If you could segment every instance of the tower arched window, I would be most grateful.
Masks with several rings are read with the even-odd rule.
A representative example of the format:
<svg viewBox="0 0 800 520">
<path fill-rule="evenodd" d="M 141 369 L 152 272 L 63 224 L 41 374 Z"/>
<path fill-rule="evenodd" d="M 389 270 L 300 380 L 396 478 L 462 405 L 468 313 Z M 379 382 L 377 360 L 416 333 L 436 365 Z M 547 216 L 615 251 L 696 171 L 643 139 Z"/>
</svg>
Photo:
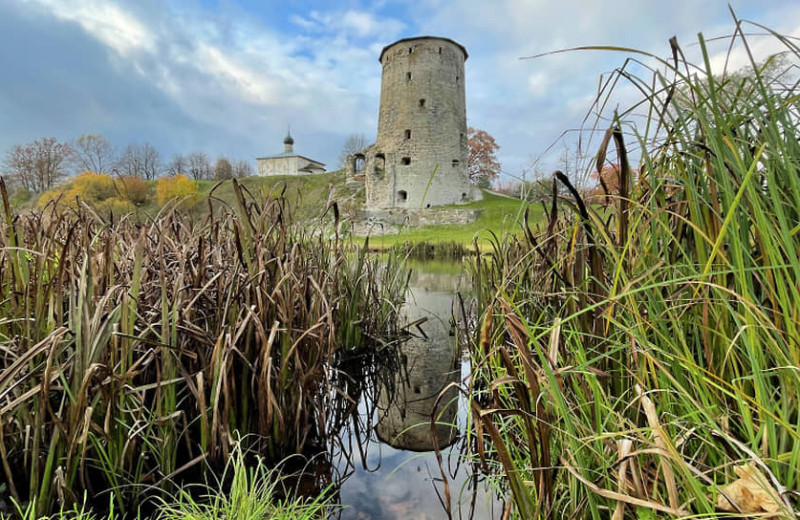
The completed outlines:
<svg viewBox="0 0 800 520">
<path fill-rule="evenodd" d="M 354 173 L 357 175 L 362 173 L 365 165 L 365 156 L 362 154 L 356 154 L 354 158 Z"/>
<path fill-rule="evenodd" d="M 375 155 L 374 165 L 374 169 L 376 174 L 383 174 L 385 167 L 385 156 L 382 152 Z"/>
</svg>

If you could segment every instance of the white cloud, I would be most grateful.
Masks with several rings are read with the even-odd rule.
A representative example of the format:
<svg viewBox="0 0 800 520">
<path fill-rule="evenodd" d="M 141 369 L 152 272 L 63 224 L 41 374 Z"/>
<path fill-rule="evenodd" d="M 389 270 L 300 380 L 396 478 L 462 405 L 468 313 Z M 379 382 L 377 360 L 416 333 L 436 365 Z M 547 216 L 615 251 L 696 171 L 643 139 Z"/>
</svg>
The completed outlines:
<svg viewBox="0 0 800 520">
<path fill-rule="evenodd" d="M 550 83 L 550 76 L 544 72 L 536 72 L 528 75 L 527 84 L 529 93 L 535 97 L 542 97 L 547 94 Z"/>
<path fill-rule="evenodd" d="M 25 0 L 28 2 L 35 3 L 49 9 L 57 18 L 78 23 L 85 30 L 123 56 L 127 56 L 137 51 L 153 51 L 153 35 L 133 14 L 112 3 L 96 0 Z"/>
<path fill-rule="evenodd" d="M 244 19 L 222 20 L 200 13 L 174 11 L 155 15 L 144 10 L 134 13 L 109 0 L 31 0 L 59 19 L 77 24 L 124 60 L 123 67 L 146 78 L 168 95 L 191 117 L 205 123 L 231 128 L 230 113 L 245 112 L 244 106 L 259 107 L 264 116 L 253 115 L 251 121 L 276 120 L 280 127 L 293 120 L 302 122 L 306 129 L 321 132 L 363 131 L 363 123 L 374 124 L 374 112 L 365 108 L 365 99 L 377 99 L 380 69 L 371 50 L 381 43 L 373 42 L 366 48 L 352 43 L 351 38 L 385 37 L 384 31 L 395 32 L 401 30 L 403 23 L 352 10 L 342 13 L 311 13 L 309 17 L 291 16 L 291 22 L 307 29 L 323 28 L 326 32 L 311 39 L 299 35 L 290 37 Z M 367 89 L 375 90 L 367 96 L 361 96 Z M 332 125 L 330 121 L 341 121 L 341 125 Z"/>
<path fill-rule="evenodd" d="M 317 24 L 313 21 L 301 16 L 297 15 L 293 15 L 289 18 L 291 22 L 305 30 L 313 30 L 317 28 Z"/>
<path fill-rule="evenodd" d="M 349 11 L 312 11 L 309 16 L 313 20 L 303 19 L 294 22 L 311 29 L 328 32 L 339 32 L 345 35 L 360 38 L 380 37 L 384 40 L 390 40 L 407 26 L 402 22 L 395 19 L 378 17 L 372 13 L 364 11 L 347 10 Z"/>
</svg>

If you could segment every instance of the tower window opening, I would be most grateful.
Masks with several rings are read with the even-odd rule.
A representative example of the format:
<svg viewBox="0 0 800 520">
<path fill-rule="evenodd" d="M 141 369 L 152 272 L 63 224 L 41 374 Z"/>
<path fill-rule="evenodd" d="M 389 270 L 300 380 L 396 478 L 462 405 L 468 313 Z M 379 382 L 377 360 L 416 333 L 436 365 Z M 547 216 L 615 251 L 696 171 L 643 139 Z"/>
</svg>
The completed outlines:
<svg viewBox="0 0 800 520">
<path fill-rule="evenodd" d="M 401 164 L 404 165 L 410 165 L 411 163 L 411 158 L 409 157 L 403 157 L 401 160 Z"/>
<path fill-rule="evenodd" d="M 409 54 L 413 53 L 413 47 L 410 47 L 408 48 Z"/>
<path fill-rule="evenodd" d="M 463 201 L 467 201 L 468 200 L 467 193 L 463 192 L 462 192 L 461 196 L 461 200 Z"/>
<path fill-rule="evenodd" d="M 419 107 L 425 107 L 425 100 L 424 98 L 419 100 Z"/>
<path fill-rule="evenodd" d="M 456 84 L 458 84 L 460 79 L 461 78 L 457 75 L 455 78 Z"/>
<path fill-rule="evenodd" d="M 441 54 L 442 54 L 442 47 L 439 47 L 438 49 L 438 53 Z"/>
<path fill-rule="evenodd" d="M 374 164 L 374 169 L 375 173 L 380 175 L 384 172 L 385 166 L 385 156 L 382 152 L 375 155 Z"/>
<path fill-rule="evenodd" d="M 407 191 L 403 190 L 399 190 L 398 193 L 398 201 L 403 203 L 407 201 L 408 197 Z"/>
<path fill-rule="evenodd" d="M 362 154 L 356 154 L 354 158 L 354 173 L 357 175 L 363 173 L 365 165 L 365 156 Z"/>
<path fill-rule="evenodd" d="M 409 81 L 412 79 L 412 74 L 411 72 L 407 72 L 406 77 L 408 82 Z"/>
<path fill-rule="evenodd" d="M 410 129 L 406 129 L 404 133 L 405 139 L 411 139 L 411 131 Z"/>
<path fill-rule="evenodd" d="M 452 162 L 452 167 L 454 167 L 454 168 L 459 166 L 459 160 L 457 159 L 453 159 Z"/>
</svg>

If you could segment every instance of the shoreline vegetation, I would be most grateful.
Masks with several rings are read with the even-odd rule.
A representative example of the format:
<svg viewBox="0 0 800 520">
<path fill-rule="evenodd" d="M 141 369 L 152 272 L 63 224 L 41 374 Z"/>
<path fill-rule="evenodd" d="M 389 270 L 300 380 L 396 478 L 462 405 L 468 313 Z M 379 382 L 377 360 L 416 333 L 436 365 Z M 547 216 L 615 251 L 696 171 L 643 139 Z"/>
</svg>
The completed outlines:
<svg viewBox="0 0 800 520">
<path fill-rule="evenodd" d="M 224 468 L 240 437 L 253 440 L 245 448 L 261 453 L 270 464 L 288 455 L 305 453 L 334 429 L 337 394 L 330 389 L 331 372 L 350 356 L 384 350 L 398 335 L 396 313 L 402 303 L 407 279 L 400 254 L 376 257 L 357 246 L 292 227 L 287 200 L 278 198 L 259 206 L 234 182 L 236 205 L 199 223 L 174 207 L 163 208 L 156 218 L 142 224 L 128 218 L 105 219 L 85 205 L 74 210 L 53 202 L 40 211 L 17 216 L 11 212 L 4 183 L 0 180 L 4 209 L 0 248 L 0 407 L 0 468 L 5 492 L 18 504 L 34 504 L 36 516 L 55 512 L 88 497 L 91 504 L 112 492 L 114 511 L 130 515 L 146 499 L 169 496 L 182 481 L 195 482 Z"/>
<path fill-rule="evenodd" d="M 609 160 L 619 165 L 618 191 L 604 207 L 588 205 L 563 174 L 555 172 L 553 201 L 542 234 L 527 231 L 524 241 L 498 237 L 488 258 L 479 258 L 472 271 L 480 315 L 470 344 L 474 372 L 464 391 L 471 397 L 475 458 L 513 500 L 513 516 L 526 519 L 563 518 L 611 519 L 642 518 L 797 518 L 800 486 L 800 260 L 800 89 L 797 72 L 800 53 L 796 39 L 770 33 L 785 52 L 762 63 L 751 61 L 746 72 L 714 71 L 703 36 L 698 36 L 703 63 L 688 63 L 674 40 L 670 61 L 647 56 L 655 62 L 650 78 L 633 75 L 630 60 L 606 80 L 595 105 L 606 107 L 615 89 L 630 81 L 644 96 L 631 110 L 608 115 L 609 126 L 597 150 L 596 172 Z M 737 20 L 730 49 L 746 50 L 754 37 L 745 35 L 747 24 Z M 631 145 L 639 150 L 638 178 L 629 163 Z M 645 124 L 630 125 L 638 114 L 646 114 Z"/>
</svg>

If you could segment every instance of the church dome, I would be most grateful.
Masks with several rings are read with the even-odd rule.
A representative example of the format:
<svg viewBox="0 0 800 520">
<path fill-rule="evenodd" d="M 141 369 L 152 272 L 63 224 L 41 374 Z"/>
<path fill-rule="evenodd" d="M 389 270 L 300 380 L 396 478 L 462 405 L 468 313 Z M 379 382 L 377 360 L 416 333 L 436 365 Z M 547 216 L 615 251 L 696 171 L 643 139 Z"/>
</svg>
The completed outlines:
<svg viewBox="0 0 800 520">
<path fill-rule="evenodd" d="M 287 134 L 283 141 L 284 144 L 287 145 L 292 145 L 294 144 L 294 140 L 288 131 Z"/>
</svg>

